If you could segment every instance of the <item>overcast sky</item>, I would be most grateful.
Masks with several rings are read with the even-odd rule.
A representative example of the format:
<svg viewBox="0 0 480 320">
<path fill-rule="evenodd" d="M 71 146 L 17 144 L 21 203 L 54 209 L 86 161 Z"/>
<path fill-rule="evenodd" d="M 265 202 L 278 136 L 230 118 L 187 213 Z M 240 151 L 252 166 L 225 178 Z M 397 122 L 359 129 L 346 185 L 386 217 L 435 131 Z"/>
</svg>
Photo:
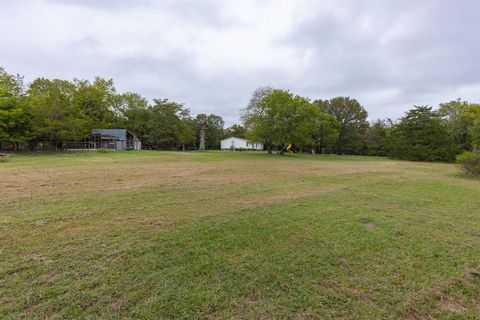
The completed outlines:
<svg viewBox="0 0 480 320">
<path fill-rule="evenodd" d="M 287 89 L 313 99 L 325 99 L 340 95 L 354 97 L 368 110 L 370 119 L 390 117 L 396 119 L 413 105 L 433 105 L 460 97 L 469 101 L 480 101 L 480 0 L 419 0 L 283 1 L 279 0 L 249 1 L 245 0 L 217 1 L 199 0 L 195 1 L 59 0 L 28 1 L 0 0 L 0 63 L 8 72 L 23 74 L 28 81 L 41 76 L 66 79 L 81 78 L 92 79 L 96 76 L 113 78 L 119 91 L 135 91 L 149 98 L 166 98 L 183 103 L 195 113 L 203 112 L 221 114 L 229 125 L 239 121 L 240 110 L 245 107 L 253 90 L 264 85 Z"/>
</svg>

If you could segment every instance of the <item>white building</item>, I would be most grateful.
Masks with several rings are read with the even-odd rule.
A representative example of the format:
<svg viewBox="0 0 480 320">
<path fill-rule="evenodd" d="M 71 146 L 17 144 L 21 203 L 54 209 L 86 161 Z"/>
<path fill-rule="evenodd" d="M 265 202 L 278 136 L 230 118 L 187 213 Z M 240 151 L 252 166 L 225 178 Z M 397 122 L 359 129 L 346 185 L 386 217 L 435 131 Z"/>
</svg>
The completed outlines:
<svg viewBox="0 0 480 320">
<path fill-rule="evenodd" d="M 244 139 L 236 137 L 231 137 L 221 140 L 221 149 L 224 150 L 237 150 L 241 149 L 248 150 L 263 150 L 264 147 L 262 143 L 255 142 L 251 143 Z"/>
</svg>

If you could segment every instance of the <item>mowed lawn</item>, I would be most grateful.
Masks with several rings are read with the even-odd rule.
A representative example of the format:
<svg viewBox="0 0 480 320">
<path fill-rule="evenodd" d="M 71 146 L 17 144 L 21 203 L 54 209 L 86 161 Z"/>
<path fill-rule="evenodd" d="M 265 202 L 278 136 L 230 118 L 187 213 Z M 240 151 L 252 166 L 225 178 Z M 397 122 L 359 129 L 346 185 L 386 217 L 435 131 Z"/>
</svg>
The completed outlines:
<svg viewBox="0 0 480 320">
<path fill-rule="evenodd" d="M 0 318 L 99 319 L 116 318 L 182 319 L 480 319 L 480 181 L 464 177 L 454 164 L 404 162 L 370 157 L 290 155 L 282 156 L 243 152 L 194 152 L 188 153 L 144 151 L 17 156 L 0 166 Z"/>
</svg>

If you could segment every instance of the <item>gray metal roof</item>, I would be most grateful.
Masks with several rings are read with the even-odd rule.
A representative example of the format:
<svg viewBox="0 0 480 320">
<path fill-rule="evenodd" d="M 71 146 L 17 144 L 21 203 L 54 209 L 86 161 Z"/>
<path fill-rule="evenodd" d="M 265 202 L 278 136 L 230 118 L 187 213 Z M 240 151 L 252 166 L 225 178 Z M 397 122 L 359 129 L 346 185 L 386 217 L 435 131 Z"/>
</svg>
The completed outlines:
<svg viewBox="0 0 480 320">
<path fill-rule="evenodd" d="M 92 135 L 105 135 L 114 136 L 118 138 L 118 140 L 121 140 L 126 141 L 127 134 L 127 130 L 125 129 L 92 129 Z"/>
</svg>

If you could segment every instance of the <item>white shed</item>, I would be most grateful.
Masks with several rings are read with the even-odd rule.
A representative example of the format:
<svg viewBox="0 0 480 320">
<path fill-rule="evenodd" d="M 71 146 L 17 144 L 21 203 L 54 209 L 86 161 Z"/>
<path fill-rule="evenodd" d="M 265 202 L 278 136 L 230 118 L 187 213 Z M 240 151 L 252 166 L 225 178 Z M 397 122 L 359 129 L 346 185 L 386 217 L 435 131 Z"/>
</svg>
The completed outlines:
<svg viewBox="0 0 480 320">
<path fill-rule="evenodd" d="M 240 138 L 236 137 L 230 137 L 222 140 L 221 141 L 221 149 L 224 150 L 233 150 L 237 149 L 254 150 L 263 150 L 263 145 L 262 143 L 254 142 L 249 142 L 245 139 Z"/>
</svg>

